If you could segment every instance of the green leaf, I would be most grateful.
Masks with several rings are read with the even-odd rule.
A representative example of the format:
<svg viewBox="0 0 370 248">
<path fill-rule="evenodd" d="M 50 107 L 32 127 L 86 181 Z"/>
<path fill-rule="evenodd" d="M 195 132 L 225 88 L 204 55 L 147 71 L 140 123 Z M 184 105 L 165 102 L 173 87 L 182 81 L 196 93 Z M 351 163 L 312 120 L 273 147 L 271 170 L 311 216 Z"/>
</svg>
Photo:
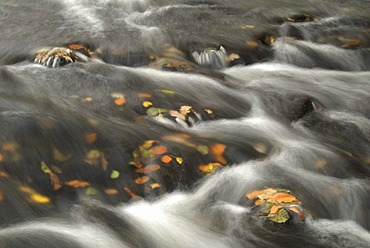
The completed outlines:
<svg viewBox="0 0 370 248">
<path fill-rule="evenodd" d="M 120 173 L 118 171 L 114 170 L 113 170 L 110 176 L 112 179 L 115 179 L 119 177 L 120 175 Z"/>
<path fill-rule="evenodd" d="M 86 195 L 97 195 L 97 190 L 96 189 L 92 187 L 88 187 L 86 190 Z"/>
<path fill-rule="evenodd" d="M 44 173 L 49 174 L 52 172 L 51 170 L 44 161 L 41 161 L 41 169 Z"/>
<path fill-rule="evenodd" d="M 285 209 L 283 209 L 279 210 L 276 214 L 269 214 L 267 217 L 269 220 L 277 223 L 284 223 L 289 220 L 289 215 Z"/>
<path fill-rule="evenodd" d="M 175 92 L 170 90 L 164 89 L 163 89 L 159 91 L 161 91 L 161 92 L 167 95 L 174 95 L 177 93 Z"/>
<path fill-rule="evenodd" d="M 203 155 L 204 155 L 208 154 L 209 150 L 209 148 L 205 145 L 199 145 L 195 148 Z"/>
<path fill-rule="evenodd" d="M 147 109 L 147 115 L 150 116 L 157 116 L 162 113 L 169 112 L 165 109 L 152 107 L 152 108 Z"/>
</svg>

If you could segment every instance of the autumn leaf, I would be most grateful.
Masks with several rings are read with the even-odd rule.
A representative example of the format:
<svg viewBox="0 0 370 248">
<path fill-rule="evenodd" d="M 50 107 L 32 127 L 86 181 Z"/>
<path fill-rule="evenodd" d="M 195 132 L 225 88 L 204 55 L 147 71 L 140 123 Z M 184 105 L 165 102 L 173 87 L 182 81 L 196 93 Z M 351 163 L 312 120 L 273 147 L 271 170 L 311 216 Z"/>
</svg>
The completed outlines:
<svg viewBox="0 0 370 248">
<path fill-rule="evenodd" d="M 51 172 L 50 174 L 50 178 L 53 189 L 54 190 L 59 190 L 62 186 L 62 184 L 59 178 L 55 173 Z"/>
<path fill-rule="evenodd" d="M 136 184 L 140 184 L 138 185 L 144 184 L 150 180 L 151 179 L 147 176 L 142 176 L 144 177 L 137 178 L 134 180 Z"/>
<path fill-rule="evenodd" d="M 46 204 L 50 202 L 50 199 L 48 197 L 41 195 L 37 193 L 32 193 L 30 197 L 32 201 L 42 204 Z"/>
<path fill-rule="evenodd" d="M 263 194 L 264 192 L 264 190 L 258 190 L 251 192 L 246 195 L 248 199 L 253 200 L 258 197 L 258 196 Z"/>
<path fill-rule="evenodd" d="M 161 145 L 159 146 L 154 147 L 150 150 L 153 154 L 157 155 L 160 155 L 166 153 L 168 150 L 166 146 Z"/>
<path fill-rule="evenodd" d="M 53 157 L 56 161 L 60 162 L 64 162 L 68 160 L 69 160 L 70 157 L 68 156 L 66 156 L 57 149 L 55 149 L 57 148 L 53 149 Z"/>
<path fill-rule="evenodd" d="M 96 150 L 90 150 L 86 155 L 84 162 L 88 163 L 89 164 L 94 166 L 98 166 L 99 165 L 99 161 L 101 157 L 101 155 L 100 151 Z"/>
<path fill-rule="evenodd" d="M 10 175 L 3 171 L 0 171 L 0 177 L 3 177 L 8 178 L 9 176 Z"/>
<path fill-rule="evenodd" d="M 199 165 L 199 170 L 208 174 L 209 173 L 213 173 L 215 170 L 216 169 L 222 166 L 221 164 L 217 163 L 210 163 L 206 165 Z"/>
<path fill-rule="evenodd" d="M 9 142 L 2 145 L 2 149 L 5 151 L 10 152 L 16 152 L 14 151 L 18 150 L 19 146 L 17 142 L 13 141 L 14 142 Z"/>
<path fill-rule="evenodd" d="M 151 165 L 149 165 L 143 168 L 137 169 L 136 171 L 137 173 L 148 174 L 155 171 L 159 170 L 161 167 L 159 165 L 155 164 Z"/>
<path fill-rule="evenodd" d="M 115 195 L 119 193 L 117 189 L 111 188 L 107 188 L 109 189 L 104 189 L 104 192 L 109 195 Z"/>
<path fill-rule="evenodd" d="M 184 161 L 183 158 L 179 157 L 176 157 L 176 162 L 181 165 L 181 163 L 182 165 Z"/>
<path fill-rule="evenodd" d="M 160 115 L 164 113 L 168 112 L 168 110 L 160 108 L 150 107 L 152 108 L 147 109 L 147 114 L 148 116 L 152 116 L 152 117 Z"/>
<path fill-rule="evenodd" d="M 132 199 L 134 199 L 138 197 L 136 194 L 131 191 L 128 187 L 124 187 L 124 189 L 130 197 Z"/>
<path fill-rule="evenodd" d="M 257 47 L 258 45 L 258 43 L 254 41 L 246 41 L 247 46 L 253 48 Z"/>
<path fill-rule="evenodd" d="M 83 101 L 88 102 L 92 102 L 93 100 L 93 98 L 91 97 L 87 97 L 83 99 Z"/>
<path fill-rule="evenodd" d="M 269 214 L 267 217 L 269 220 L 277 223 L 284 223 L 290 219 L 289 215 L 286 210 L 282 209 L 281 209 L 275 214 Z"/>
<path fill-rule="evenodd" d="M 88 133 L 86 134 L 85 135 L 85 139 L 86 143 L 90 145 L 94 143 L 96 141 L 97 137 L 97 133 Z"/>
<path fill-rule="evenodd" d="M 144 101 L 142 104 L 143 107 L 147 108 L 152 106 L 153 105 L 152 102 L 148 101 Z"/>
<path fill-rule="evenodd" d="M 159 90 L 164 94 L 169 95 L 173 95 L 177 94 L 173 91 L 165 89 L 161 89 L 163 90 Z"/>
<path fill-rule="evenodd" d="M 167 164 L 171 162 L 172 161 L 172 157 L 171 157 L 167 155 L 166 155 L 162 157 L 161 160 L 163 163 Z"/>
<path fill-rule="evenodd" d="M 185 121 L 186 119 L 186 117 L 177 111 L 171 110 L 168 112 L 170 116 L 181 119 L 181 120 Z"/>
<path fill-rule="evenodd" d="M 136 95 L 140 98 L 150 98 L 153 96 L 151 94 L 145 93 L 139 93 Z"/>
<path fill-rule="evenodd" d="M 121 106 L 125 104 L 126 103 L 126 99 L 124 97 L 120 97 L 116 99 L 115 98 L 114 102 L 116 105 Z"/>
<path fill-rule="evenodd" d="M 179 110 L 180 114 L 181 114 L 185 116 L 191 113 L 192 107 L 190 106 L 184 105 L 186 106 L 181 106 Z"/>
<path fill-rule="evenodd" d="M 41 170 L 46 174 L 50 174 L 51 172 L 51 170 L 44 161 L 41 161 L 40 166 L 41 164 Z"/>
<path fill-rule="evenodd" d="M 0 201 L 3 201 L 4 200 L 4 196 L 0 191 Z"/>
<path fill-rule="evenodd" d="M 88 187 L 85 192 L 86 195 L 93 195 L 93 196 L 98 194 L 98 192 L 95 188 L 91 187 Z"/>
<path fill-rule="evenodd" d="M 215 157 L 216 161 L 224 165 L 227 164 L 227 160 L 225 159 L 223 155 L 226 147 L 224 144 L 219 143 L 215 143 L 215 144 L 210 145 L 210 153 Z"/>
<path fill-rule="evenodd" d="M 72 181 L 65 182 L 65 184 L 71 187 L 78 188 L 84 187 L 88 187 L 90 185 L 89 182 L 76 180 L 72 180 Z"/>
<path fill-rule="evenodd" d="M 5 158 L 4 159 L 4 155 L 0 153 L 0 162 L 3 162 Z"/>
<path fill-rule="evenodd" d="M 113 170 L 110 176 L 110 178 L 115 179 L 119 177 L 120 175 L 120 173 L 118 171 L 114 170 Z"/>
<path fill-rule="evenodd" d="M 273 203 L 277 202 L 282 203 L 284 202 L 285 203 L 298 202 L 298 199 L 294 196 L 290 194 L 280 193 L 279 193 L 274 196 L 274 197 L 269 199 L 269 201 L 273 202 Z"/>
<path fill-rule="evenodd" d="M 209 148 L 205 145 L 200 145 L 196 146 L 196 148 L 198 151 L 199 152 L 203 155 L 207 155 L 209 152 Z"/>
<path fill-rule="evenodd" d="M 276 205 L 272 206 L 270 210 L 270 214 L 276 214 L 279 210 L 283 208 L 284 207 L 280 205 L 274 206 Z"/>
<path fill-rule="evenodd" d="M 102 168 L 105 172 L 107 170 L 108 166 L 108 162 L 104 153 L 101 153 L 102 158 L 101 159 Z"/>
<path fill-rule="evenodd" d="M 145 141 L 143 145 L 140 146 L 140 150 L 147 150 L 151 148 L 155 142 L 155 140 L 148 140 L 146 141 Z"/>
<path fill-rule="evenodd" d="M 153 183 L 150 185 L 152 189 L 159 188 L 161 187 L 160 184 L 156 183 Z"/>
</svg>

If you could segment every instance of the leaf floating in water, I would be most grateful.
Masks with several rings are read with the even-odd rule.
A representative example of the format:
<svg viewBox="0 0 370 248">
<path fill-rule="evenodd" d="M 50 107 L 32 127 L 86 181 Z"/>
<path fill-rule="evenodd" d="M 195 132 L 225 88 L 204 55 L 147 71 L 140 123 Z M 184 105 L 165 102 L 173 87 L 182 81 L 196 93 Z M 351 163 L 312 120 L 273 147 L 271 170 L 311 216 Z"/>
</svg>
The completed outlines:
<svg viewBox="0 0 370 248">
<path fill-rule="evenodd" d="M 94 143 L 96 141 L 97 137 L 97 133 L 88 133 L 86 134 L 85 135 L 85 139 L 86 143 L 90 145 Z"/>
<path fill-rule="evenodd" d="M 145 141 L 143 145 L 140 146 L 140 150 L 146 150 L 150 149 L 153 145 L 155 141 L 156 140 L 149 140 Z"/>
<path fill-rule="evenodd" d="M 51 170 L 44 161 L 41 161 L 41 170 L 46 174 L 50 174 L 51 172 Z"/>
<path fill-rule="evenodd" d="M 160 155 L 166 153 L 168 150 L 166 146 L 161 145 L 159 146 L 154 147 L 150 150 L 153 154 L 157 155 Z"/>
<path fill-rule="evenodd" d="M 99 165 L 99 161 L 101 157 L 101 155 L 100 151 L 96 150 L 90 150 L 86 155 L 86 157 L 84 161 L 85 162 L 89 164 L 94 166 L 98 166 Z"/>
<path fill-rule="evenodd" d="M 135 179 L 135 183 L 140 185 L 143 184 L 144 184 L 150 180 L 151 179 L 147 176 L 142 176 L 144 177 L 137 178 Z"/>
<path fill-rule="evenodd" d="M 172 157 L 171 157 L 167 155 L 166 155 L 162 157 L 161 160 L 163 163 L 167 164 L 171 162 L 172 161 Z"/>
<path fill-rule="evenodd" d="M 118 171 L 114 170 L 113 170 L 110 176 L 112 179 L 115 179 L 119 177 L 120 175 L 120 173 Z"/>
<path fill-rule="evenodd" d="M 50 202 L 50 199 L 48 197 L 41 195 L 37 193 L 32 193 L 30 197 L 31 197 L 31 200 L 37 203 L 44 204 L 46 204 Z"/>
<path fill-rule="evenodd" d="M 71 187 L 78 188 L 88 187 L 90 185 L 89 182 L 76 180 L 72 180 L 72 181 L 65 182 L 65 184 Z"/>
<path fill-rule="evenodd" d="M 64 162 L 68 160 L 69 160 L 70 157 L 68 156 L 66 156 L 57 149 L 55 149 L 57 148 L 53 149 L 53 157 L 56 161 L 60 162 Z"/>
<path fill-rule="evenodd" d="M 199 165 L 198 169 L 202 171 L 208 174 L 214 173 L 213 172 L 218 168 L 223 166 L 219 163 L 210 163 L 206 165 Z"/>
<path fill-rule="evenodd" d="M 105 189 L 104 192 L 109 195 L 116 195 L 120 192 L 116 189 L 112 188 L 107 188 L 109 189 Z"/>
<path fill-rule="evenodd" d="M 140 98 L 150 98 L 153 96 L 151 94 L 145 93 L 139 93 L 136 95 Z"/>
<path fill-rule="evenodd" d="M 152 106 L 153 105 L 152 102 L 148 101 L 144 101 L 142 104 L 143 107 L 147 108 Z"/>
<path fill-rule="evenodd" d="M 177 94 L 173 91 L 165 89 L 161 89 L 163 90 L 159 90 L 164 94 L 169 95 L 173 95 Z"/>
<path fill-rule="evenodd" d="M 88 187 L 85 192 L 86 195 L 94 195 L 92 196 L 97 195 L 98 191 L 94 188 L 92 187 Z"/>
<path fill-rule="evenodd" d="M 182 165 L 184 161 L 183 158 L 179 157 L 176 157 L 176 162 L 181 165 L 181 163 Z"/>
<path fill-rule="evenodd" d="M 227 164 L 227 160 L 226 160 L 223 155 L 226 147 L 224 144 L 219 143 L 215 143 L 215 144 L 210 145 L 210 153 L 215 157 L 216 161 L 224 165 Z"/>
<path fill-rule="evenodd" d="M 124 190 L 127 192 L 131 199 L 134 199 L 138 197 L 136 194 L 131 191 L 128 187 L 124 187 Z"/>
<path fill-rule="evenodd" d="M 143 168 L 137 169 L 136 171 L 137 173 L 148 174 L 155 171 L 159 170 L 161 167 L 159 165 L 155 164 L 151 165 L 149 165 Z"/>
<path fill-rule="evenodd" d="M 116 105 L 121 106 L 125 104 L 126 103 L 126 99 L 124 97 L 120 97 L 116 99 L 115 98 L 114 102 Z"/>
</svg>

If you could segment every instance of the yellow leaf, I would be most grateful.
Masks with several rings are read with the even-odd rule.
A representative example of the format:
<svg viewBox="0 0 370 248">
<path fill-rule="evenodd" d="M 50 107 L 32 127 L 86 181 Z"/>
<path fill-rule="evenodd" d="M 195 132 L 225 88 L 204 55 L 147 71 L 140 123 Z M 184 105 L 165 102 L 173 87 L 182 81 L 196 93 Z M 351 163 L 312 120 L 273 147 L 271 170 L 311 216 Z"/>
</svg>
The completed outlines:
<svg viewBox="0 0 370 248">
<path fill-rule="evenodd" d="M 156 140 L 148 140 L 144 142 L 144 144 L 140 146 L 140 150 L 147 150 L 152 147 L 155 141 Z"/>
<path fill-rule="evenodd" d="M 181 106 L 179 110 L 180 114 L 183 114 L 181 115 L 185 116 L 191 113 L 192 109 L 192 107 L 190 106 L 184 105 L 186 106 Z"/>
<path fill-rule="evenodd" d="M 50 199 L 48 197 L 41 195 L 37 193 L 32 193 L 31 196 L 32 201 L 42 204 L 46 204 L 50 202 Z"/>
<path fill-rule="evenodd" d="M 68 157 L 66 156 L 57 149 L 53 149 L 53 158 L 57 161 L 61 162 L 65 162 L 65 161 L 69 160 L 69 155 Z"/>
<path fill-rule="evenodd" d="M 163 163 L 167 164 L 171 162 L 172 161 L 172 157 L 171 157 L 167 155 L 166 155 L 162 157 L 161 160 Z"/>
<path fill-rule="evenodd" d="M 93 98 L 89 97 L 87 97 L 83 99 L 84 101 L 88 102 L 92 102 L 93 100 Z"/>
<path fill-rule="evenodd" d="M 198 145 L 196 148 L 198 151 L 199 152 L 203 155 L 204 155 L 208 154 L 209 150 L 209 148 L 205 145 Z"/>
<path fill-rule="evenodd" d="M 164 89 L 160 90 L 161 92 L 167 95 L 175 95 L 176 93 L 170 90 Z"/>
<path fill-rule="evenodd" d="M 120 173 L 118 171 L 114 170 L 113 170 L 110 176 L 112 179 L 115 179 L 119 177 L 120 175 Z"/>
<path fill-rule="evenodd" d="M 96 166 L 99 164 L 99 160 L 101 157 L 101 155 L 100 151 L 96 150 L 90 150 L 86 155 L 86 157 L 84 161 L 89 164 L 92 165 Z"/>
<path fill-rule="evenodd" d="M 41 161 L 41 169 L 44 173 L 48 174 L 52 173 L 51 170 L 44 161 Z"/>
<path fill-rule="evenodd" d="M 160 184 L 156 183 L 153 183 L 150 185 L 152 189 L 159 188 L 161 187 Z"/>
<path fill-rule="evenodd" d="M 183 165 L 184 160 L 180 157 L 176 157 L 176 162 L 181 165 L 182 163 Z"/>
<path fill-rule="evenodd" d="M 144 101 L 142 104 L 143 107 L 147 108 L 153 105 L 150 101 Z"/>
<path fill-rule="evenodd" d="M 213 173 L 215 169 L 219 168 L 220 166 L 221 168 L 221 164 L 217 163 L 210 163 L 206 165 L 199 165 L 198 169 L 199 167 L 199 171 L 200 169 L 202 172 L 209 173 Z"/>
</svg>

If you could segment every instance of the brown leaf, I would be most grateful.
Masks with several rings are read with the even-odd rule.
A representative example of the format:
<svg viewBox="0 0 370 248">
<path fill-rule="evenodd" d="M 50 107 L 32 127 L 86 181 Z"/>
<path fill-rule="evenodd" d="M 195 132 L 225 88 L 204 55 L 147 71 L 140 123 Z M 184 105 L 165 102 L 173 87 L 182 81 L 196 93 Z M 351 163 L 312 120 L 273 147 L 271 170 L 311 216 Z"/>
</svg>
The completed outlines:
<svg viewBox="0 0 370 248">
<path fill-rule="evenodd" d="M 140 184 L 138 185 L 144 184 L 150 180 L 151 179 L 147 176 L 142 176 L 144 177 L 137 178 L 134 180 L 136 184 Z"/>
<path fill-rule="evenodd" d="M 124 187 L 124 189 L 128 194 L 131 198 L 132 199 L 134 199 L 138 197 L 136 194 L 131 191 L 128 187 Z"/>
<path fill-rule="evenodd" d="M 252 200 L 258 197 L 258 196 L 263 194 L 264 192 L 264 190 L 258 190 L 251 192 L 246 195 L 248 199 Z"/>
<path fill-rule="evenodd" d="M 191 114 L 192 107 L 190 106 L 184 105 L 186 106 L 181 106 L 179 111 L 180 113 L 181 114 L 185 116 L 189 114 L 190 112 Z"/>
<path fill-rule="evenodd" d="M 104 189 L 104 192 L 109 195 L 115 195 L 119 193 L 117 189 L 111 188 L 107 188 L 109 189 Z"/>
<path fill-rule="evenodd" d="M 148 174 L 155 171 L 159 170 L 161 167 L 159 165 L 155 164 L 151 165 L 149 165 L 143 168 L 137 169 L 136 171 L 137 173 Z"/>
<path fill-rule="evenodd" d="M 49 173 L 50 177 L 50 180 L 54 191 L 55 190 L 59 190 L 62 186 L 62 184 L 59 178 L 55 173 L 51 172 Z"/>
<path fill-rule="evenodd" d="M 145 93 L 139 93 L 136 95 L 140 98 L 150 98 L 153 96 L 151 94 Z"/>
<path fill-rule="evenodd" d="M 96 141 L 97 137 L 97 133 L 88 133 L 86 134 L 85 135 L 85 139 L 86 143 L 90 145 L 94 143 Z"/>
<path fill-rule="evenodd" d="M 254 41 L 246 41 L 247 46 L 253 48 L 257 47 L 258 45 L 258 43 Z"/>
</svg>

